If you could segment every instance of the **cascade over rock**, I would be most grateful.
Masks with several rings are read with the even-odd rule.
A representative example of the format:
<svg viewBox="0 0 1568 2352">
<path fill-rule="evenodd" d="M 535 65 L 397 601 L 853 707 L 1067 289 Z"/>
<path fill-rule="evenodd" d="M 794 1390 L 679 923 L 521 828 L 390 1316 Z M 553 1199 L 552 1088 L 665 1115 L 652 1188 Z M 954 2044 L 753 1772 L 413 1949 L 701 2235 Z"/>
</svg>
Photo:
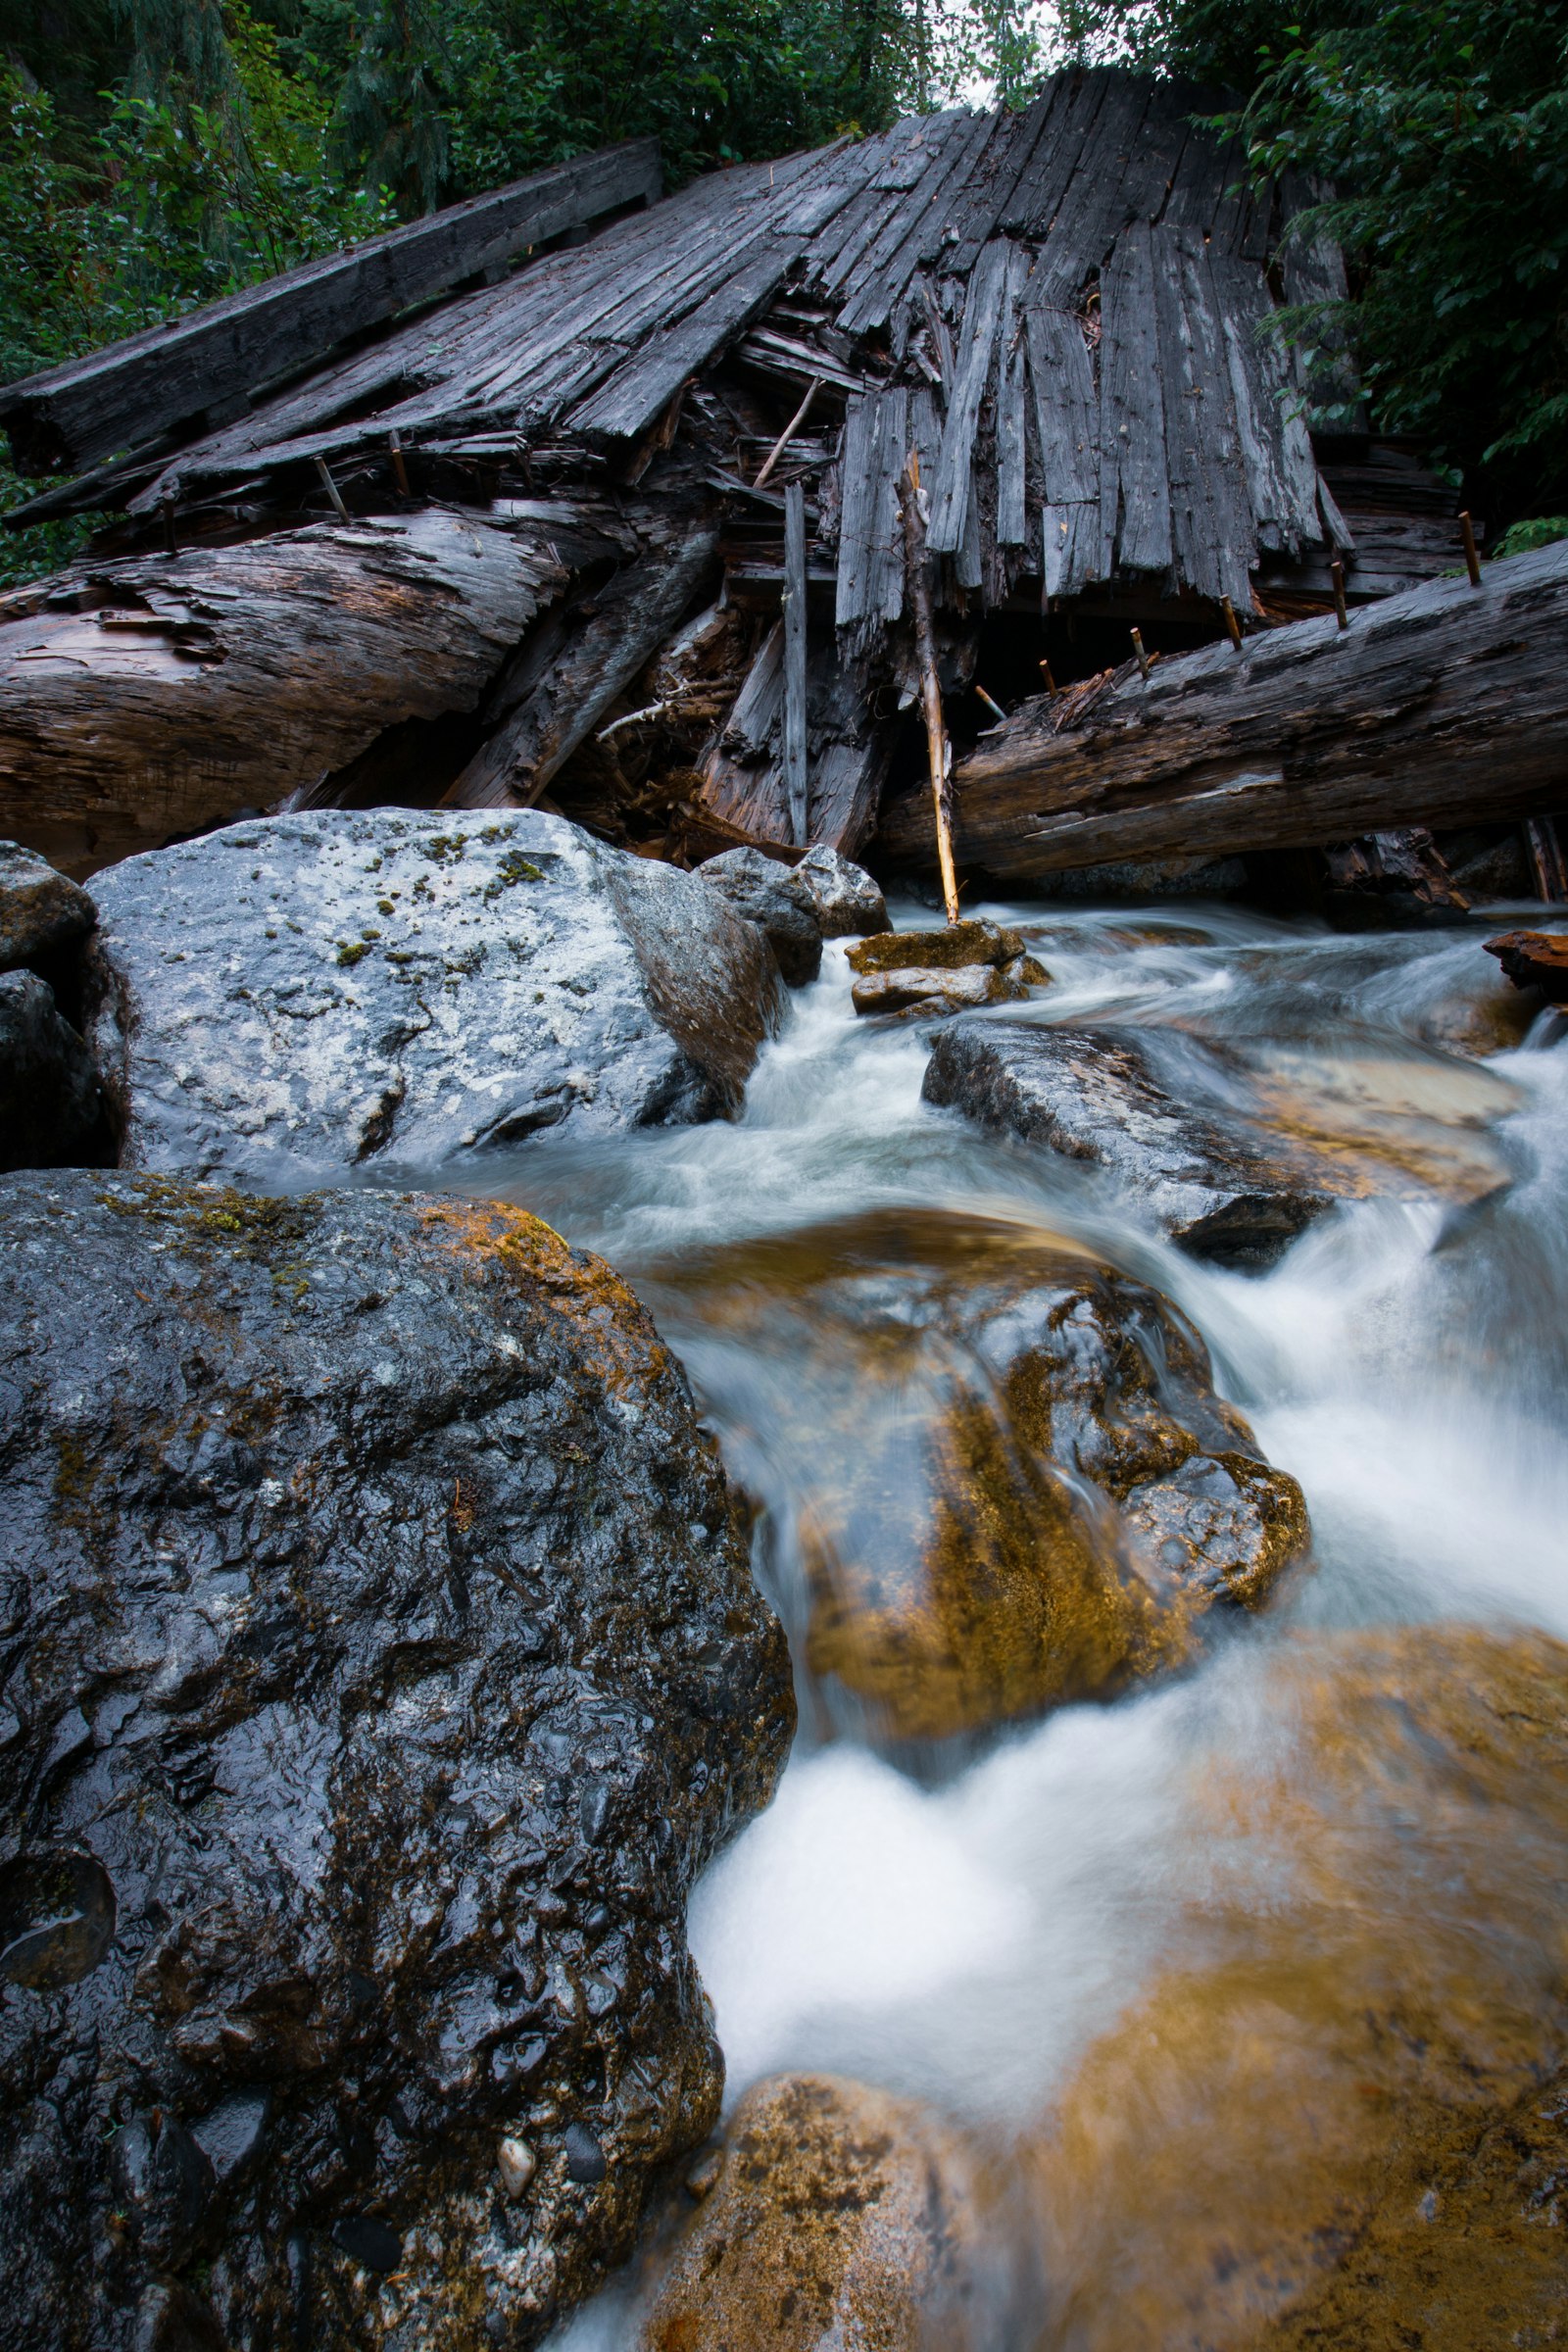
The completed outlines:
<svg viewBox="0 0 1568 2352">
<path fill-rule="evenodd" d="M 223 2344 L 285 2352 L 302 2343 L 471 2352 L 530 2344 L 630 2244 L 650 2178 L 711 2130 L 722 2065 L 683 1931 L 688 1886 L 721 1838 L 769 1795 L 794 1721 L 783 1633 L 752 1584 L 740 1516 L 680 1372 L 619 1278 L 519 1210 L 353 1190 L 279 1200 L 158 1179 L 77 1173 L 6 1179 L 0 1326 L 4 1776 L 0 1776 L 0 2266 L 7 2280 L 7 2341 L 104 2352 Z"/>
</svg>

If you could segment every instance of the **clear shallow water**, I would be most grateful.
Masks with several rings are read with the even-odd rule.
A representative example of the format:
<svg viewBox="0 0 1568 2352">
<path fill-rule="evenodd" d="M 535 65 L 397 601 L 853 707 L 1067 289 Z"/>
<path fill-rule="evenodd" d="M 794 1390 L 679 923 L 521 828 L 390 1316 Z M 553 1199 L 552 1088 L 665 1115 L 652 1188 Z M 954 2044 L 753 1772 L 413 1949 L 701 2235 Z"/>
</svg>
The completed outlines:
<svg viewBox="0 0 1568 2352">
<path fill-rule="evenodd" d="M 990 907 L 1026 928 L 1053 976 L 1030 1018 L 1133 1024 L 1155 1037 L 1168 1070 L 1215 1108 L 1329 1152 L 1376 1187 L 1307 1233 L 1267 1276 L 1231 1274 L 1186 1259 L 1078 1167 L 985 1135 L 918 1099 L 929 1046 L 920 1030 L 856 1022 L 842 947 L 762 1057 L 739 1121 L 493 1160 L 473 1188 L 519 1201 L 627 1274 L 685 1361 L 735 1476 L 763 1503 L 757 1563 L 796 1641 L 802 1731 L 775 1803 L 710 1871 L 694 1894 L 689 1928 L 727 2057 L 729 2100 L 776 2069 L 824 2067 L 931 2098 L 961 2119 L 1004 2130 L 1039 2112 L 1075 2059 L 1170 1952 L 1196 1867 L 1179 1820 L 1214 1760 L 1262 1752 L 1261 1673 L 1275 1626 L 1444 1617 L 1529 1622 L 1568 1637 L 1568 1049 L 1552 1013 L 1523 1038 L 1477 931 L 1337 938 L 1228 910 L 1102 913 Z M 856 1437 L 854 1412 L 803 1417 L 802 1396 L 821 1391 L 820 1337 L 778 1287 L 750 1276 L 749 1244 L 911 1207 L 998 1221 L 1083 1247 L 1166 1293 L 1208 1342 L 1220 1390 L 1246 1411 L 1268 1457 L 1302 1481 L 1313 1519 L 1316 1562 L 1268 1621 L 1247 1621 L 1195 1675 L 1110 1706 L 1077 1706 L 937 1759 L 883 1750 L 814 1688 L 803 1662 L 802 1517 Z M 614 2352 L 636 2341 L 636 2288 L 625 2284 L 559 2332 L 560 2352 Z"/>
</svg>

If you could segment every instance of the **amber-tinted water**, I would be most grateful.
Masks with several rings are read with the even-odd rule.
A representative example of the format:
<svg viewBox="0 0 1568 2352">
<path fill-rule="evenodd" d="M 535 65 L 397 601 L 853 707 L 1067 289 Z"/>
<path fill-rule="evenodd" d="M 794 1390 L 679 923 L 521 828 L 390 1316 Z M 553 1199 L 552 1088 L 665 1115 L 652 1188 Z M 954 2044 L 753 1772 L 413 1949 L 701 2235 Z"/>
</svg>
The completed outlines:
<svg viewBox="0 0 1568 2352">
<path fill-rule="evenodd" d="M 495 1160 L 481 1180 L 617 1264 L 683 1358 L 736 1478 L 759 1501 L 756 1567 L 792 1634 L 802 1727 L 780 1793 L 697 1888 L 690 1929 L 727 2055 L 730 2098 L 778 2069 L 826 2068 L 922 2098 L 982 2132 L 1080 2129 L 1087 2079 L 1136 2166 L 1142 2144 L 1113 2051 L 1079 2080 L 1085 2050 L 1192 1961 L 1195 1915 L 1225 1915 L 1224 1971 L 1281 1969 L 1278 1887 L 1323 1824 L 1353 1815 L 1334 1739 L 1281 1755 L 1279 1655 L 1292 1628 L 1342 1629 L 1312 1671 L 1350 1684 L 1375 1627 L 1438 1618 L 1568 1632 L 1568 1062 L 1559 1016 L 1524 1017 L 1471 930 L 1343 939 L 1225 910 L 1061 914 L 1001 906 L 1053 974 L 1028 1018 L 1139 1027 L 1177 1089 L 1333 1179 L 1345 1202 L 1262 1277 L 1195 1264 L 1080 1166 L 994 1138 L 919 1100 L 928 1043 L 919 1029 L 855 1022 L 841 947 L 758 1068 L 738 1122 Z M 979 1681 L 952 1668 L 965 1533 L 932 1536 L 956 1400 L 987 1393 L 967 1303 L 979 1288 L 1063 1283 L 1093 1264 L 1154 1287 L 1206 1341 L 1220 1394 L 1245 1414 L 1267 1460 L 1300 1481 L 1313 1523 L 1312 1562 L 1282 1577 L 1271 1607 L 1153 1647 L 1096 1600 L 1072 1626 L 1091 1677 L 1119 1657 L 1113 1699 L 1048 1710 L 989 1623 Z M 1461 2000 L 1469 1962 L 1510 2034 L 1548 1996 L 1505 1949 L 1509 1853 L 1415 1881 L 1384 1808 L 1354 1845 L 1336 1912 L 1406 1918 L 1430 1962 L 1430 2002 Z M 1021 2334 L 998 2309 L 991 2343 L 1158 2344 L 1133 2278 L 1162 2272 L 1165 2248 L 1116 2239 L 1129 2283 L 1084 2317 L 1071 2282 L 1104 2261 L 1105 2222 L 1056 2198 L 1026 2266 L 1034 2300 Z M 1097 1540 L 1094 1496 L 1050 1477 L 1024 1492 L 1004 1464 L 1005 1496 L 986 1521 L 993 1592 L 1033 1576 L 1046 1538 L 1076 1562 Z M 562 2332 L 574 2352 L 635 2344 L 637 2292 L 623 2285 Z M 913 1584 L 923 1631 L 889 1662 L 843 1637 L 845 1612 L 906 1610 Z M 1356 1945 L 1381 1983 L 1403 1948 L 1385 1921 Z M 1333 2003 L 1308 1986 L 1290 2015 Z M 1280 2095 L 1299 2089 L 1282 2052 Z"/>
</svg>

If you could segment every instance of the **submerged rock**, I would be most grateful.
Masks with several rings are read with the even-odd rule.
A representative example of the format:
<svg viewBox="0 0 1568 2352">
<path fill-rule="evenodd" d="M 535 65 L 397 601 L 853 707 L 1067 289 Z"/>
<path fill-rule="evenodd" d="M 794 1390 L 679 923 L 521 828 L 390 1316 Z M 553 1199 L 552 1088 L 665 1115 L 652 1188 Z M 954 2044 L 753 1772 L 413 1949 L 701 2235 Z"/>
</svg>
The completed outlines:
<svg viewBox="0 0 1568 2352">
<path fill-rule="evenodd" d="M 1087 2055 L 1036 2149 L 1045 2274 L 1053 2283 L 1037 2340 L 1041 2352 L 1159 2352 L 1178 2342 L 1231 2352 L 1420 2346 L 1434 2352 L 1558 2340 L 1568 2247 L 1558 2197 L 1565 2138 L 1558 2093 L 1568 2045 L 1568 1940 L 1560 1895 L 1568 1842 L 1568 1649 L 1546 1638 L 1430 1626 L 1296 1639 L 1281 1647 L 1248 1712 L 1250 1730 L 1195 1791 L 1187 1836 L 1198 1892 L 1175 1961 Z"/>
<path fill-rule="evenodd" d="M 97 917 L 93 901 L 85 891 L 39 857 L 15 842 L 0 840 L 0 972 L 32 965 L 83 941 L 94 927 Z"/>
<path fill-rule="evenodd" d="M 92 1058 L 80 1035 L 60 1015 L 51 987 L 31 971 L 0 972 L 0 1170 L 54 1167 L 105 1156 L 107 1141 L 102 1095 Z"/>
<path fill-rule="evenodd" d="M 94 1032 L 100 1065 L 123 1118 L 123 1165 L 205 1176 L 219 1171 L 287 1181 L 369 1162 L 432 1165 L 472 1149 L 552 1131 L 573 1135 L 701 1119 L 734 1107 L 780 1005 L 777 973 L 759 932 L 693 876 L 608 849 L 563 819 L 535 811 L 433 813 L 327 811 L 256 821 L 129 860 L 95 877 L 101 1004 Z"/>
<path fill-rule="evenodd" d="M 1485 941 L 1486 952 L 1498 957 L 1503 973 L 1516 989 L 1538 989 L 1550 1004 L 1568 1004 L 1568 933 L 1545 933 L 1519 929 Z"/>
<path fill-rule="evenodd" d="M 677 1368 L 618 1278 L 521 1212 L 445 1200 L 355 1192 L 279 1200 L 152 1179 L 76 1174 L 7 1180 L 0 1341 L 6 1771 L 0 1788 L 0 2236 L 12 2340 L 107 2352 L 175 2345 L 417 2347 L 447 2352 L 528 2345 L 631 2241 L 649 2178 L 712 2129 L 722 2076 L 710 2014 L 684 1941 L 687 1887 L 719 1839 L 768 1794 L 793 1724 L 782 1633 L 754 1589 L 729 1491 Z"/>
<path fill-rule="evenodd" d="M 1142 1199 L 1165 1233 L 1192 1254 L 1241 1264 L 1265 1265 L 1348 1188 L 1330 1184 L 1226 1131 L 1212 1119 L 1178 1102 L 1156 1080 L 1145 1049 L 1131 1036 L 1008 1022 L 958 1023 L 939 1034 L 923 1083 L 923 1099 L 1106 1171 Z"/>
<path fill-rule="evenodd" d="M 1244 1419 L 1216 1397 L 1203 1344 L 1159 1295 L 1040 1230 L 935 1212 L 895 1211 L 714 1251 L 664 1275 L 673 1312 L 702 1347 L 733 1335 L 749 1350 L 775 1338 L 792 1369 L 788 1389 L 766 1391 L 770 1457 L 787 1477 L 805 1582 L 798 1647 L 848 1715 L 894 1739 L 944 1738 L 1074 1698 L 1107 1693 L 1193 1657 L 1212 1620 L 1258 1608 L 1308 1541 L 1304 1502 L 1295 1480 L 1264 1462 Z"/>
<path fill-rule="evenodd" d="M 722 2169 L 695 2223 L 684 2235 L 643 2335 L 644 2352 L 823 2352 L 827 2346 L 862 2346 L 873 2352 L 993 2352 L 999 2316 L 986 2186 L 965 2140 L 914 2102 L 840 2078 L 807 2075 L 767 2081 L 746 2094 L 727 2132 Z"/>
</svg>

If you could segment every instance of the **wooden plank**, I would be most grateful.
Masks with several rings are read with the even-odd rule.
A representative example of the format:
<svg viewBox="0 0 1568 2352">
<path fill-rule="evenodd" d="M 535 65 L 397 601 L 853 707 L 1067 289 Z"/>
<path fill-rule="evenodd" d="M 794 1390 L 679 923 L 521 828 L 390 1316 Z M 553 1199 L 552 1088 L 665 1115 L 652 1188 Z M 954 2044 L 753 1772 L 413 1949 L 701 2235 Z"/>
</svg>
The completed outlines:
<svg viewBox="0 0 1568 2352">
<path fill-rule="evenodd" d="M 1079 318 L 1062 310 L 1029 308 L 1024 312 L 1029 367 L 1046 502 L 1054 506 L 1066 507 L 1100 499 L 1100 407 L 1089 350 Z"/>
<path fill-rule="evenodd" d="M 1113 77 L 1104 68 L 1061 75 L 1062 92 L 1054 102 L 1048 124 L 1012 201 L 1011 216 L 1020 234 L 1033 240 L 1046 240 L 1059 212 Z"/>
<path fill-rule="evenodd" d="M 474 710 L 516 639 L 565 582 L 546 530 L 496 531 L 475 517 L 435 508 L 401 520 L 343 528 L 334 522 L 172 558 L 94 559 L 14 600 L 0 634 L 0 829 L 79 869 L 151 848 L 273 801 L 359 757 L 391 725 Z"/>
<path fill-rule="evenodd" d="M 1159 374 L 1152 232 L 1147 223 L 1137 222 L 1119 237 L 1101 283 L 1101 489 L 1102 528 L 1099 576 L 1109 579 L 1115 569 L 1166 572 L 1173 563 L 1169 483 L 1166 468 L 1163 393 Z"/>
<path fill-rule="evenodd" d="M 1152 233 L 1160 378 L 1163 398 L 1166 466 L 1176 566 L 1182 583 L 1216 602 L 1228 596 L 1240 611 L 1250 611 L 1250 575 L 1258 555 L 1232 391 L 1230 364 L 1218 300 L 1202 237 L 1194 229 L 1157 227 Z"/>
<path fill-rule="evenodd" d="M 934 139 L 927 171 L 904 202 L 885 221 L 843 283 L 844 302 L 835 323 L 845 332 L 858 334 L 885 325 L 924 252 L 938 243 L 957 190 L 962 187 L 974 157 L 984 146 L 991 127 L 988 118 L 963 111 L 939 119 L 946 126 L 940 141 Z"/>
<path fill-rule="evenodd" d="M 786 804 L 792 841 L 801 845 L 808 840 L 808 786 L 807 747 L 807 552 L 804 486 L 794 481 L 785 490 L 785 564 L 782 614 L 784 629 L 784 701 L 783 766 Z"/>
<path fill-rule="evenodd" d="M 565 414 L 565 430 L 589 438 L 632 440 L 652 426 L 683 384 L 750 324 L 767 307 L 787 274 L 794 255 L 788 241 L 766 238 L 736 271 L 686 318 L 654 335 L 593 394 Z"/>
<path fill-rule="evenodd" d="M 1346 632 L 1327 614 L 1250 637 L 1241 656 L 1225 643 L 1158 662 L 1145 681 L 1130 662 L 1098 693 L 1076 694 L 1077 719 L 1041 699 L 982 739 L 955 780 L 959 857 L 1004 882 L 1111 859 L 1223 855 L 1336 842 L 1412 822 L 1436 826 L 1509 819 L 1559 807 L 1568 760 L 1568 669 L 1542 655 L 1568 633 L 1568 543 L 1485 565 L 1480 591 L 1463 578 L 1440 580 L 1355 611 Z M 913 791 L 887 812 L 882 838 L 890 857 L 931 859 L 932 832 L 927 795 Z"/>
<path fill-rule="evenodd" d="M 567 634 L 559 655 L 444 795 L 442 805 L 468 808 L 531 805 L 640 669 L 676 627 L 717 559 L 718 525 L 711 514 L 700 511 L 672 524 L 670 540 L 619 572 L 598 596 L 593 616 Z"/>
<path fill-rule="evenodd" d="M 1010 245 L 998 357 L 998 385 L 996 415 L 997 487 L 996 539 L 1001 546 L 1025 547 L 1030 543 L 1026 480 L 1026 395 L 1027 356 L 1023 297 L 1029 273 L 1029 256 L 1021 246 Z"/>
<path fill-rule="evenodd" d="M 1317 511 L 1317 470 L 1310 438 L 1293 377 L 1290 356 L 1278 332 L 1263 327 L 1275 305 L 1262 272 L 1249 263 L 1211 254 L 1209 260 L 1221 305 L 1237 424 L 1258 544 L 1268 552 L 1296 554 L 1321 544 L 1323 533 Z"/>
<path fill-rule="evenodd" d="M 0 415 L 20 466 L 30 471 L 88 465 L 239 395 L 475 272 L 505 265 L 531 245 L 623 204 L 659 196 L 661 169 L 657 140 L 642 139 L 554 168 L 286 273 L 74 362 L 45 371 L 0 391 Z"/>
<path fill-rule="evenodd" d="M 835 619 L 837 627 L 850 628 L 866 621 L 881 624 L 899 618 L 903 600 L 903 564 L 897 500 L 897 479 L 910 446 L 907 392 L 901 386 L 863 396 L 852 404 L 846 419 L 843 466 L 845 489 L 840 527 Z"/>
<path fill-rule="evenodd" d="M 1101 512 L 1098 498 L 1091 503 L 1045 507 L 1042 517 L 1043 554 L 1043 601 L 1048 608 L 1054 598 L 1075 596 L 1092 580 L 1102 577 L 1099 567 L 1101 553 Z"/>
<path fill-rule="evenodd" d="M 1150 103 L 1151 84 L 1143 78 L 1117 74 L 1109 81 L 1047 236 L 1037 266 L 1046 300 L 1073 300 L 1090 275 L 1099 269 L 1118 233 L 1134 217 L 1128 198 L 1130 158 Z"/>
<path fill-rule="evenodd" d="M 973 448 L 981 404 L 988 389 L 1012 243 L 999 238 L 988 244 L 970 278 L 956 366 L 939 463 L 930 489 L 930 520 L 925 540 L 932 553 L 955 553 L 962 546 L 970 495 Z"/>
</svg>

